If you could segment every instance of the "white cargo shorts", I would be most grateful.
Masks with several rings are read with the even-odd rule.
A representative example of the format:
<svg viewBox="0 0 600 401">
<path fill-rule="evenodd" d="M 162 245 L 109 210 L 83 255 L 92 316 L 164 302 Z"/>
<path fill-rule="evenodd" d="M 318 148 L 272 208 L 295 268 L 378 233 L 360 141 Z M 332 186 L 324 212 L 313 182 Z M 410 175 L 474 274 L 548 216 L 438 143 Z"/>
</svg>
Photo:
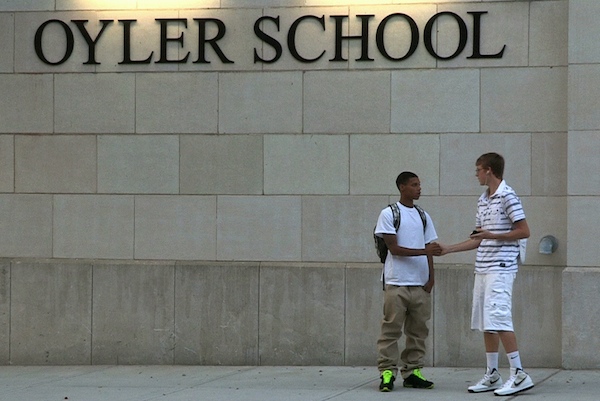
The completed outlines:
<svg viewBox="0 0 600 401">
<path fill-rule="evenodd" d="M 471 321 L 471 329 L 476 330 L 489 332 L 506 331 L 514 331 L 512 319 L 512 290 L 516 273 L 500 273 L 480 274 L 476 273 L 473 291 L 472 316 Z"/>
</svg>

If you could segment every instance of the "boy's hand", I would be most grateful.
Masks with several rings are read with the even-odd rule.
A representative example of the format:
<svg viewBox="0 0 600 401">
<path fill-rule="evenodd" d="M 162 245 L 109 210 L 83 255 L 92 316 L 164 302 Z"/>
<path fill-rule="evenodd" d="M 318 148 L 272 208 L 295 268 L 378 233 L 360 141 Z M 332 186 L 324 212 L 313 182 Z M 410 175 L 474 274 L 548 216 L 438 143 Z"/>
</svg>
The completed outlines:
<svg viewBox="0 0 600 401">
<path fill-rule="evenodd" d="M 441 256 L 442 254 L 442 248 L 439 243 L 433 242 L 426 244 L 426 245 L 425 249 L 427 254 L 430 254 L 434 256 Z"/>
</svg>

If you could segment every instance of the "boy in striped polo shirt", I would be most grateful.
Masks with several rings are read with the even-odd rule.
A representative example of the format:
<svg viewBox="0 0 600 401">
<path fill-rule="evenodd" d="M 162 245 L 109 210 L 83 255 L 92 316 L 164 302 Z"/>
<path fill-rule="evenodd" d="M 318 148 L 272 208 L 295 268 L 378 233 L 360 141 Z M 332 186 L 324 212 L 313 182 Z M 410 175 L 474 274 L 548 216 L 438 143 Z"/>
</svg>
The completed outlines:
<svg viewBox="0 0 600 401">
<path fill-rule="evenodd" d="M 472 314 L 471 329 L 483 331 L 486 351 L 487 369 L 482 379 L 476 384 L 468 387 L 468 391 L 473 393 L 491 391 L 500 396 L 510 395 L 533 388 L 534 383 L 522 367 L 517 346 L 517 340 L 513 328 L 511 308 L 513 283 L 518 269 L 519 239 L 529 238 L 530 232 L 520 200 L 514 191 L 503 181 L 504 161 L 502 156 L 496 153 L 486 153 L 476 160 L 476 175 L 481 185 L 489 187 L 480 197 L 477 204 L 476 227 L 468 240 L 452 245 L 442 245 L 442 255 L 450 253 L 477 249 Z M 510 363 L 510 377 L 504 384 L 498 370 L 498 349 L 501 341 Z"/>
</svg>

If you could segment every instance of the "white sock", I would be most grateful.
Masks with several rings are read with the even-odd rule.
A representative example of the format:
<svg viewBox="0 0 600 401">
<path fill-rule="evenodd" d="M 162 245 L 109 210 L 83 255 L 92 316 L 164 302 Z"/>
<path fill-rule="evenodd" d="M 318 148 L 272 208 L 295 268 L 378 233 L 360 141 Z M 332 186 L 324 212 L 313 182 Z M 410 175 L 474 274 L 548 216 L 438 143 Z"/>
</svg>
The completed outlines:
<svg viewBox="0 0 600 401">
<path fill-rule="evenodd" d="M 486 353 L 486 356 L 488 373 L 492 373 L 493 369 L 498 369 L 498 362 L 499 356 L 498 352 L 495 352 L 491 353 Z"/>
<path fill-rule="evenodd" d="M 519 352 L 517 351 L 513 351 L 515 352 L 509 353 L 507 355 L 509 362 L 511 368 L 518 368 L 522 369 L 522 367 Z"/>
</svg>

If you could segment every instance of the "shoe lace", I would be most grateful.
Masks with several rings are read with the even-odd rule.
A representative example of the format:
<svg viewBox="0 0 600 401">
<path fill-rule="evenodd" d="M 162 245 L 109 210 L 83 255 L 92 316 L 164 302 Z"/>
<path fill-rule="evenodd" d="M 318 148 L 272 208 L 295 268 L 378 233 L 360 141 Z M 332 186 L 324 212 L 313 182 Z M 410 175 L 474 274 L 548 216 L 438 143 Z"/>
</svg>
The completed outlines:
<svg viewBox="0 0 600 401">
<path fill-rule="evenodd" d="M 481 385 L 482 385 L 486 383 L 487 381 L 491 379 L 491 374 L 490 372 L 486 372 L 481 380 L 476 384 Z"/>
<path fill-rule="evenodd" d="M 504 384 L 504 385 L 501 387 L 506 388 L 512 387 L 513 384 L 516 379 L 517 375 L 515 374 L 516 375 L 511 375 L 508 379 Z"/>
<path fill-rule="evenodd" d="M 387 383 L 391 382 L 391 381 L 393 377 L 393 372 L 389 370 L 387 370 L 382 373 L 383 383 L 387 384 Z"/>
<path fill-rule="evenodd" d="M 422 380 L 426 381 L 427 380 L 422 374 L 420 370 L 421 369 L 414 369 L 413 372 L 413 374 Z"/>
</svg>

